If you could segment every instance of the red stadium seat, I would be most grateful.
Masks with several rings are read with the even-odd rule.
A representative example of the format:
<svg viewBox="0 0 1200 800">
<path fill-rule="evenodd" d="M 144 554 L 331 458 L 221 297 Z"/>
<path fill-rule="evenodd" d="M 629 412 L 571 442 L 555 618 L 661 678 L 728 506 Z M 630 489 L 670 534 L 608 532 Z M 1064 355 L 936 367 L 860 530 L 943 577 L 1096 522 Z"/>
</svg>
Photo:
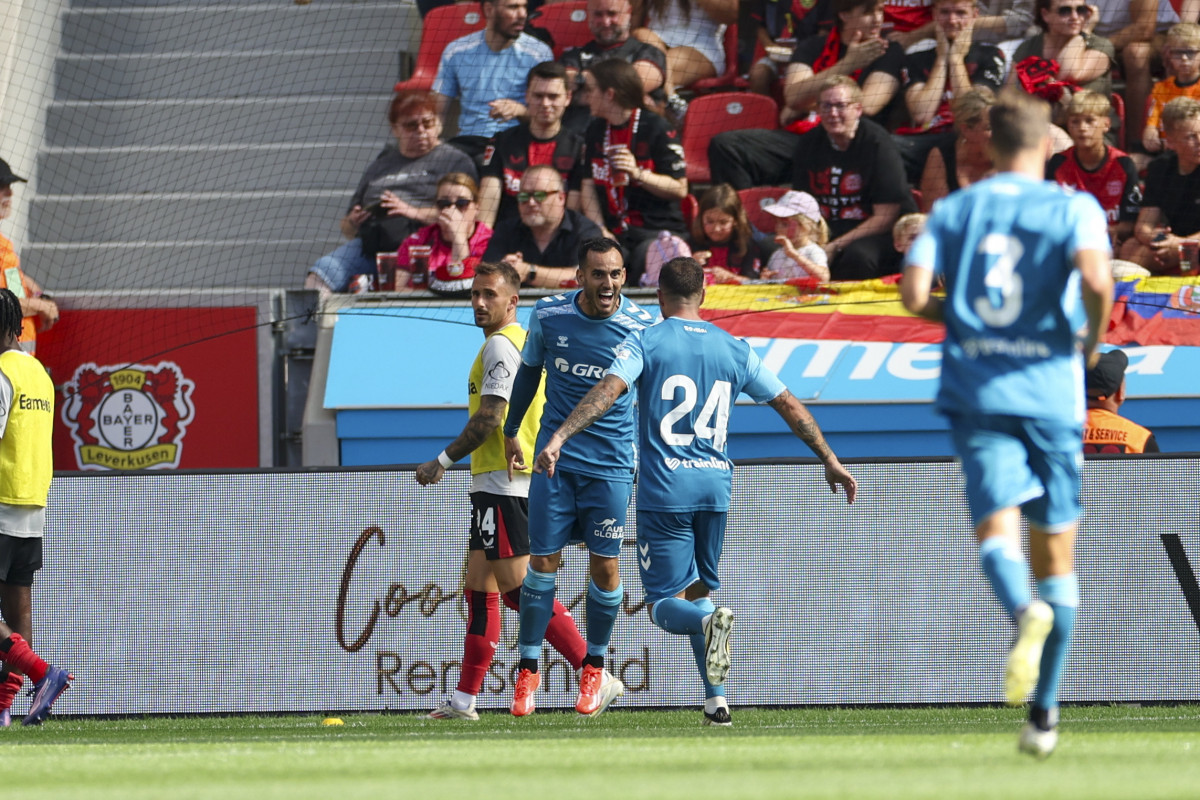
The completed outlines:
<svg viewBox="0 0 1200 800">
<path fill-rule="evenodd" d="M 681 211 L 685 225 L 690 232 L 693 221 L 699 214 L 699 201 L 694 195 L 688 194 L 681 200 Z"/>
<path fill-rule="evenodd" d="M 530 24 L 548 30 L 553 38 L 554 44 L 553 51 L 555 58 L 559 58 L 566 50 L 584 45 L 591 41 L 593 37 L 588 25 L 586 0 L 564 0 L 560 2 L 550 2 L 542 6 L 530 20 Z"/>
<path fill-rule="evenodd" d="M 690 91 L 697 95 L 706 94 L 719 91 L 726 91 L 734 89 L 744 89 L 749 84 L 738 72 L 738 35 L 737 24 L 727 26 L 723 40 L 726 62 L 726 68 L 724 73 L 712 78 L 707 78 L 696 81 L 689 86 L 679 88 Z"/>
<path fill-rule="evenodd" d="M 688 182 L 706 183 L 711 180 L 707 151 L 709 143 L 716 134 L 728 130 L 757 128 L 774 129 L 778 127 L 778 107 L 774 100 L 762 95 L 737 92 L 728 92 L 700 96 L 691 101 L 683 129 L 682 141 L 687 165 Z"/>
<path fill-rule="evenodd" d="M 1128 143 L 1131 139 L 1127 130 L 1126 121 L 1126 113 L 1124 100 L 1121 94 L 1114 92 L 1110 98 L 1119 126 L 1117 137 L 1118 147 L 1122 150 L 1127 150 Z M 1139 141 L 1142 139 L 1140 130 L 1133 141 Z"/>
<path fill-rule="evenodd" d="M 443 50 L 453 40 L 484 28 L 485 22 L 477 2 L 464 3 L 435 7 L 424 18 L 420 45 L 413 74 L 406 80 L 396 82 L 393 91 L 412 90 L 431 90 Z"/>
<path fill-rule="evenodd" d="M 776 217 L 763 210 L 763 204 L 776 200 L 789 190 L 785 187 L 771 186 L 742 189 L 738 194 L 751 225 L 762 233 L 773 234 L 775 227 Z"/>
</svg>

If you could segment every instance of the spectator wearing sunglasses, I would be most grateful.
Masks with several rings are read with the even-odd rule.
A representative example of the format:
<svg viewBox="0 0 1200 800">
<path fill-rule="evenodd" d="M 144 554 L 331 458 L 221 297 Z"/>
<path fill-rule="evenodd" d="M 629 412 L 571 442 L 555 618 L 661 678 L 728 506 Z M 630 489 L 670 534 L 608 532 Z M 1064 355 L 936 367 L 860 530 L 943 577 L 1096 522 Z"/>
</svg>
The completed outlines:
<svg viewBox="0 0 1200 800">
<path fill-rule="evenodd" d="M 973 29 L 973 40 L 978 42 L 996 45 L 1004 54 L 1006 61 L 1011 65 L 1013 54 L 1033 24 L 1035 0 L 979 0 L 979 15 L 975 21 Z"/>
<path fill-rule="evenodd" d="M 1108 39 L 1094 34 L 1089 26 L 1095 10 L 1084 0 L 1038 0 L 1034 21 L 1042 31 L 1025 40 L 1017 49 L 1013 58 L 1015 65 L 1008 78 L 1009 85 L 1021 85 L 1019 72 L 1026 59 L 1034 58 L 1057 64 L 1057 80 L 1069 84 L 1061 94 L 1053 121 L 1061 127 L 1065 125 L 1065 112 L 1074 91 L 1085 90 L 1108 96 L 1113 92 L 1111 74 L 1116 58 L 1114 47 Z"/>
<path fill-rule="evenodd" d="M 576 286 L 576 271 L 580 246 L 584 240 L 602 236 L 600 228 L 583 214 L 567 208 L 564 180 L 558 170 L 549 165 L 536 165 L 525 170 L 517 197 L 519 217 L 500 221 L 483 258 L 488 262 L 504 261 L 511 264 L 521 277 L 524 286 L 549 289 L 562 289 Z"/>
<path fill-rule="evenodd" d="M 492 235 L 492 228 L 477 220 L 479 193 L 475 180 L 465 173 L 455 172 L 444 175 L 438 182 L 435 203 L 438 214 L 434 222 L 408 237 L 400 246 L 397 253 L 396 287 L 399 292 L 411 289 L 410 280 L 414 272 L 424 269 L 427 275 L 427 288 L 434 293 L 450 297 L 469 298 L 474 275 L 474 268 L 482 259 Z M 421 255 L 423 248 L 428 255 Z"/>
<path fill-rule="evenodd" d="M 1158 53 L 1165 33 L 1173 25 L 1182 21 L 1197 21 L 1197 0 L 1091 0 L 1091 5 L 1097 10 L 1088 21 L 1087 29 L 1110 40 L 1119 55 L 1125 80 L 1124 95 L 1128 129 L 1136 133 L 1142 130 L 1145 110 L 1153 82 L 1152 75 L 1157 71 Z M 1131 145 L 1137 139 L 1130 136 Z"/>
<path fill-rule="evenodd" d="M 403 91 L 396 94 L 389 106 L 388 119 L 395 144 L 384 149 L 365 170 L 340 224 L 346 243 L 318 259 L 307 274 L 305 288 L 318 290 L 323 294 L 346 291 L 352 276 L 376 273 L 376 254 L 394 252 L 408 236 L 437 219 L 438 213 L 434 203 L 437 178 L 453 171 L 475 175 L 474 164 L 462 152 L 442 142 L 442 125 L 437 113 L 436 99 L 430 92 Z"/>
</svg>

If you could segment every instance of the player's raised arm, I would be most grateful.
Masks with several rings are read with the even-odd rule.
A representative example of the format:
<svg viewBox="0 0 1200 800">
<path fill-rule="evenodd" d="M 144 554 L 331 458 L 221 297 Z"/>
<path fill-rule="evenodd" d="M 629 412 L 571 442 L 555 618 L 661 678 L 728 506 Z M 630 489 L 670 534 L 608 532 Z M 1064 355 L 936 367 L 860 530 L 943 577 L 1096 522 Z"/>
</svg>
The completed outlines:
<svg viewBox="0 0 1200 800">
<path fill-rule="evenodd" d="M 534 472 L 544 472 L 552 478 L 562 445 L 574 435 L 585 429 L 605 414 L 628 388 L 627 384 L 619 377 L 608 374 L 589 391 L 555 432 L 537 457 L 534 467 Z"/>
<path fill-rule="evenodd" d="M 825 478 L 831 489 L 835 494 L 839 484 L 845 488 L 847 503 L 853 503 L 856 497 L 857 483 L 855 479 L 840 463 L 826 441 L 815 420 L 805 407 L 790 391 L 786 389 L 768 403 L 787 423 L 794 434 L 808 445 L 813 452 L 823 463 L 825 470 Z"/>
</svg>

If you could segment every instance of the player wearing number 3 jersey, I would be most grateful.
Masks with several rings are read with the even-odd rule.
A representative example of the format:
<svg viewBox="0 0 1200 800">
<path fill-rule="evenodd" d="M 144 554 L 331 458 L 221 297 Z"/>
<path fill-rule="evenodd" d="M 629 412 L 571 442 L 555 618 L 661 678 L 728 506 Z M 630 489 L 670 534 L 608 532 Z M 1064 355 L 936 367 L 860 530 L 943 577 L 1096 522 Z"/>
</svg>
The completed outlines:
<svg viewBox="0 0 1200 800">
<path fill-rule="evenodd" d="M 1006 94 L 990 109 L 991 145 L 999 174 L 940 201 L 909 252 L 901 290 L 907 309 L 947 325 L 938 406 L 947 417 L 966 479 L 967 497 L 984 574 L 1018 631 L 1006 665 L 1005 696 L 1010 705 L 1023 704 L 1029 691 L 1037 686 L 1028 720 L 1019 737 L 1018 748 L 1040 758 L 1051 754 L 1057 742 L 1058 692 L 1080 596 L 1073 555 L 1079 508 L 1079 465 L 1084 407 L 1083 362 L 1094 363 L 1113 301 L 1106 217 L 1095 198 L 1041 181 L 1049 148 L 1049 107 L 1029 94 Z M 1033 601 L 1019 535 L 1021 512 L 1029 518 L 1031 560 L 1040 599 Z M 945 276 L 946 299 L 931 295 L 931 286 L 936 275 Z"/>
<path fill-rule="evenodd" d="M 718 569 L 730 501 L 732 465 L 725 452 L 731 406 L 742 391 L 759 403 L 769 403 L 824 463 L 824 477 L 834 491 L 843 485 L 848 503 L 854 501 L 857 485 L 829 448 L 812 416 L 746 344 L 700 318 L 699 309 L 705 296 L 703 268 L 692 258 L 675 258 L 662 268 L 658 293 L 663 321 L 626 337 L 606 375 L 580 402 L 544 445 L 533 468 L 554 475 L 567 440 L 589 427 L 637 385 L 639 438 L 642 457 L 638 482 L 638 551 L 641 576 L 651 620 L 669 633 L 688 636 L 705 688 L 705 724 L 730 725 L 731 719 L 724 695 L 724 680 L 729 667 L 729 638 L 734 617 L 728 608 L 716 608 L 708 595 L 720 587 Z"/>
</svg>

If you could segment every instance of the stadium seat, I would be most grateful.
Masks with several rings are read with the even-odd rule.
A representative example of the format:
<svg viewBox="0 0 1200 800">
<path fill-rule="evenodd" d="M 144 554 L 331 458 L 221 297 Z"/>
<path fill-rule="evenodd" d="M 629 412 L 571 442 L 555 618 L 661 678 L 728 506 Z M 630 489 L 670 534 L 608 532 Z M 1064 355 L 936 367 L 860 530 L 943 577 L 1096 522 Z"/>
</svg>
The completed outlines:
<svg viewBox="0 0 1200 800">
<path fill-rule="evenodd" d="M 696 196 L 689 194 L 681 200 L 681 211 L 685 226 L 690 230 L 693 222 L 699 214 L 699 202 Z"/>
<path fill-rule="evenodd" d="M 413 73 L 408 79 L 397 82 L 393 91 L 412 90 L 431 90 L 436 75 L 443 50 L 453 40 L 484 28 L 485 22 L 478 3 L 456 3 L 452 5 L 435 7 L 429 11 L 424 20 L 420 44 Z"/>
<path fill-rule="evenodd" d="M 542 6 L 530 20 L 530 24 L 548 30 L 552 36 L 554 42 L 553 51 L 555 58 L 559 58 L 566 50 L 586 44 L 593 39 L 587 20 L 586 0 L 564 0 L 560 2 L 550 2 Z"/>
<path fill-rule="evenodd" d="M 738 35 L 737 24 L 727 26 L 723 39 L 726 61 L 726 68 L 724 73 L 718 76 L 699 80 L 686 87 L 680 87 L 697 95 L 702 95 L 715 92 L 741 89 L 745 89 L 748 84 L 747 80 L 740 75 L 738 68 Z"/>
<path fill-rule="evenodd" d="M 1130 141 L 1126 125 L 1126 116 L 1124 99 L 1120 93 L 1114 92 L 1110 98 L 1118 124 L 1117 138 L 1117 142 L 1119 149 L 1127 151 L 1128 142 Z M 1141 135 L 1138 131 L 1137 138 L 1133 141 L 1140 141 Z"/>
<path fill-rule="evenodd" d="M 766 96 L 740 92 L 727 92 L 701 96 L 691 101 L 683 129 L 682 141 L 687 165 L 687 179 L 694 183 L 708 183 L 711 179 L 707 150 L 710 141 L 718 133 L 729 130 L 757 128 L 774 129 L 778 127 L 778 107 L 774 100 Z"/>
<path fill-rule="evenodd" d="M 764 203 L 775 201 L 788 191 L 787 187 L 773 186 L 755 187 L 738 191 L 739 198 L 746 212 L 749 222 L 755 229 L 764 234 L 774 235 L 776 217 L 763 210 Z"/>
</svg>

